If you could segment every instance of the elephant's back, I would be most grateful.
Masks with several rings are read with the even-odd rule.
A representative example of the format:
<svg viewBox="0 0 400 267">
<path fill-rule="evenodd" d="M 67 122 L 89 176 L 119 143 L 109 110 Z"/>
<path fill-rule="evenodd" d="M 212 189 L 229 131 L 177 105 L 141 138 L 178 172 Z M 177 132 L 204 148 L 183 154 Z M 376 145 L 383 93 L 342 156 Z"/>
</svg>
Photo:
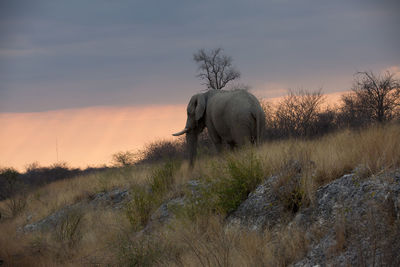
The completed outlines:
<svg viewBox="0 0 400 267">
<path fill-rule="evenodd" d="M 245 90 L 237 90 L 233 91 L 224 91 L 213 96 L 209 101 L 207 111 L 207 116 L 215 126 L 217 131 L 223 133 L 228 133 L 234 128 L 241 128 L 254 129 L 255 125 L 254 116 L 261 107 L 257 99 Z"/>
<path fill-rule="evenodd" d="M 254 113 L 257 110 L 261 109 L 259 102 L 255 96 L 251 94 L 244 90 L 236 90 L 230 91 L 216 95 L 214 105 L 224 110 L 223 112 L 229 114 L 241 115 L 250 113 Z"/>
</svg>

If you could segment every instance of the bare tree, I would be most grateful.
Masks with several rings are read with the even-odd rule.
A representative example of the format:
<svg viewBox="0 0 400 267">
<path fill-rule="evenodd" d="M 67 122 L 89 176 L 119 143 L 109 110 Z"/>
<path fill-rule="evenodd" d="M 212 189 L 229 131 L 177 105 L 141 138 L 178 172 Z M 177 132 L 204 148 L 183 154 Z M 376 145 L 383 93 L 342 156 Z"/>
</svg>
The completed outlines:
<svg viewBox="0 0 400 267">
<path fill-rule="evenodd" d="M 225 87 L 229 82 L 239 78 L 241 73 L 232 66 L 232 61 L 233 61 L 231 57 L 223 54 L 222 48 L 218 48 L 208 51 L 201 49 L 196 53 L 193 56 L 194 61 L 198 64 L 198 70 L 199 74 L 196 76 L 205 82 L 203 83 L 210 89 L 221 89 Z"/>
<path fill-rule="evenodd" d="M 356 120 L 361 118 L 365 120 L 368 116 L 372 121 L 382 122 L 390 120 L 400 106 L 400 81 L 394 78 L 394 73 L 387 72 L 382 75 L 376 75 L 371 72 L 357 72 L 355 80 L 351 93 L 343 97 L 342 98 L 344 110 L 348 112 L 351 117 Z"/>
<path fill-rule="evenodd" d="M 136 160 L 136 156 L 133 152 L 129 151 L 121 151 L 112 155 L 112 159 L 115 166 L 123 167 L 127 167 L 132 165 L 134 164 Z"/>
<path fill-rule="evenodd" d="M 281 136 L 310 136 L 315 134 L 317 122 L 318 122 L 321 105 L 324 99 L 322 92 L 319 90 L 314 92 L 310 92 L 302 90 L 294 91 L 290 90 L 283 100 L 279 103 L 275 113 L 275 128 L 279 131 Z"/>
<path fill-rule="evenodd" d="M 344 126 L 358 127 L 366 125 L 373 121 L 371 111 L 370 109 L 366 109 L 364 103 L 361 102 L 361 99 L 358 98 L 354 92 L 350 92 L 341 96 L 342 105 L 339 109 L 338 117 L 340 118 L 338 120 L 341 127 Z"/>
</svg>

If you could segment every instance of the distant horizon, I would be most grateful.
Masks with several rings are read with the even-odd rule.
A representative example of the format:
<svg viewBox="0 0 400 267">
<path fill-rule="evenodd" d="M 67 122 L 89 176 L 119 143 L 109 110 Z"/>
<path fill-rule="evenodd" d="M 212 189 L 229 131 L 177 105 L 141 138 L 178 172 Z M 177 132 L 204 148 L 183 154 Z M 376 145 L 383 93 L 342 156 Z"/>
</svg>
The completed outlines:
<svg viewBox="0 0 400 267">
<path fill-rule="evenodd" d="M 112 154 L 121 151 L 137 151 L 144 148 L 146 144 L 160 140 L 177 140 L 171 134 L 182 129 L 186 121 L 186 105 L 158 105 L 138 107 L 126 106 L 104 106 L 57 110 L 40 112 L 18 113 L 0 113 L 0 124 L 6 125 L 0 134 L 0 148 L 3 152 L 0 156 L 0 167 L 12 167 L 22 172 L 30 163 L 37 163 L 41 166 L 48 166 L 57 163 L 56 141 L 58 148 L 58 162 L 64 162 L 74 168 L 83 168 L 110 165 L 112 161 Z M 331 94 L 325 94 L 329 103 L 336 102 L 345 91 Z M 269 102 L 277 103 L 282 97 L 264 99 Z"/>
<path fill-rule="evenodd" d="M 355 72 L 370 71 L 377 73 L 387 70 L 400 74 L 400 34 L 400 2 L 396 0 L 347 0 L 328 1 L 304 0 L 292 1 L 262 0 L 240 1 L 235 0 L 171 1 L 101 1 L 3 0 L 0 4 L 0 121 L 2 128 L 0 135 L 0 166 L 23 166 L 36 160 L 47 166 L 55 161 L 55 140 L 58 140 L 60 160 L 75 166 L 110 163 L 112 154 L 121 150 L 139 149 L 146 143 L 161 138 L 172 138 L 170 134 L 183 128 L 186 117 L 185 107 L 189 98 L 206 88 L 198 77 L 198 67 L 192 56 L 201 49 L 222 48 L 224 54 L 231 57 L 233 66 L 241 73 L 240 79 L 231 83 L 249 87 L 258 98 L 277 99 L 285 95 L 288 89 L 322 90 L 327 95 L 334 96 L 351 89 Z"/>
</svg>

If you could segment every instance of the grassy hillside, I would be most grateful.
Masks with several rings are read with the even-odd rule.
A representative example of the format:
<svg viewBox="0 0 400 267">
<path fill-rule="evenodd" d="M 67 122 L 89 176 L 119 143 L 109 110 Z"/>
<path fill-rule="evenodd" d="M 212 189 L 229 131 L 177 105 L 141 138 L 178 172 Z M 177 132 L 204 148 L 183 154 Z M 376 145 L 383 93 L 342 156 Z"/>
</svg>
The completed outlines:
<svg viewBox="0 0 400 267">
<path fill-rule="evenodd" d="M 57 181 L 42 187 L 25 196 L 17 196 L 0 202 L 1 217 L 0 222 L 0 259 L 11 266 L 91 266 L 126 265 L 130 266 L 163 265 L 190 266 L 228 266 L 285 265 L 303 257 L 308 242 L 303 233 L 293 228 L 284 227 L 273 232 L 266 230 L 261 234 L 238 228 L 225 228 L 224 221 L 226 215 L 233 211 L 258 184 L 272 175 L 283 172 L 294 165 L 301 176 L 300 182 L 293 183 L 291 172 L 281 178 L 280 184 L 291 184 L 290 189 L 279 193 L 281 198 L 288 210 L 283 216 L 293 216 L 296 211 L 313 204 L 315 192 L 317 188 L 334 180 L 347 173 L 356 171 L 362 178 L 400 167 L 400 125 L 393 124 L 354 131 L 346 130 L 309 141 L 291 139 L 266 143 L 258 148 L 249 147 L 233 153 L 228 152 L 216 157 L 200 157 L 193 171 L 189 171 L 187 163 L 173 160 L 160 164 L 153 164 L 114 169 L 82 176 L 67 180 Z M 112 208 L 106 205 L 100 206 L 82 205 L 66 214 L 53 229 L 23 233 L 22 226 L 42 219 L 58 210 L 77 203 L 89 203 L 101 192 L 107 192 L 116 188 L 129 189 L 131 199 L 121 208 Z M 187 200 L 184 206 L 176 206 L 173 219 L 167 223 L 148 226 L 151 216 L 165 201 L 179 197 Z M 17 206 L 19 198 L 26 198 L 27 202 L 12 216 L 11 208 Z M 194 198 L 187 184 L 191 180 L 196 180 L 198 184 Z"/>
</svg>

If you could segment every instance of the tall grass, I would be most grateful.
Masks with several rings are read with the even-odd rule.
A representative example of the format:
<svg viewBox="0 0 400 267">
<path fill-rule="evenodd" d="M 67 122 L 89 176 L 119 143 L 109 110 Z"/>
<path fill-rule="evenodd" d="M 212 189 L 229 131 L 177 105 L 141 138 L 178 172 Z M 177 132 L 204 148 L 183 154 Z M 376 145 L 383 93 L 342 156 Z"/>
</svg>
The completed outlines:
<svg viewBox="0 0 400 267">
<path fill-rule="evenodd" d="M 220 156 L 199 158 L 193 171 L 189 171 L 187 163 L 167 163 L 155 165 L 144 165 L 104 171 L 48 184 L 27 195 L 26 205 L 13 217 L 7 215 L 7 201 L 0 202 L 0 211 L 4 215 L 0 220 L 0 258 L 9 266 L 29 266 L 33 263 L 40 266 L 105 266 L 118 264 L 123 265 L 216 266 L 285 266 L 303 257 L 309 241 L 302 232 L 294 227 L 282 226 L 272 232 L 255 233 L 235 228 L 227 228 L 224 224 L 225 216 L 234 210 L 258 184 L 271 175 L 284 173 L 292 167 L 293 174 L 281 175 L 280 185 L 288 187 L 287 191 L 282 191 L 281 200 L 286 201 L 289 209 L 301 209 L 303 205 L 312 204 L 317 189 L 347 173 L 355 171 L 362 177 L 376 174 L 400 167 L 400 125 L 392 124 L 354 131 L 345 130 L 313 140 L 298 140 L 294 139 L 267 143 L 258 148 L 245 148 L 239 151 L 224 153 Z M 125 209 L 93 208 L 89 205 L 76 216 L 70 216 L 55 229 L 55 233 L 48 232 L 22 233 L 19 229 L 26 224 L 42 219 L 57 210 L 73 203 L 89 201 L 96 193 L 117 188 L 129 188 L 132 199 Z M 184 212 L 176 210 L 186 216 L 177 216 L 168 225 L 160 226 L 149 235 L 142 235 L 137 232 L 145 227 L 152 213 L 165 201 L 176 196 L 184 197 L 187 201 Z M 199 192 L 194 195 L 187 188 L 187 180 L 198 180 Z"/>
<path fill-rule="evenodd" d="M 171 190 L 174 183 L 174 175 L 180 164 L 179 162 L 174 162 L 170 161 L 151 170 L 148 180 L 148 184 L 142 185 L 137 184 L 131 187 L 131 200 L 127 205 L 125 211 L 128 218 L 134 230 L 140 230 L 145 226 L 154 210 L 161 204 L 169 190 Z"/>
</svg>

